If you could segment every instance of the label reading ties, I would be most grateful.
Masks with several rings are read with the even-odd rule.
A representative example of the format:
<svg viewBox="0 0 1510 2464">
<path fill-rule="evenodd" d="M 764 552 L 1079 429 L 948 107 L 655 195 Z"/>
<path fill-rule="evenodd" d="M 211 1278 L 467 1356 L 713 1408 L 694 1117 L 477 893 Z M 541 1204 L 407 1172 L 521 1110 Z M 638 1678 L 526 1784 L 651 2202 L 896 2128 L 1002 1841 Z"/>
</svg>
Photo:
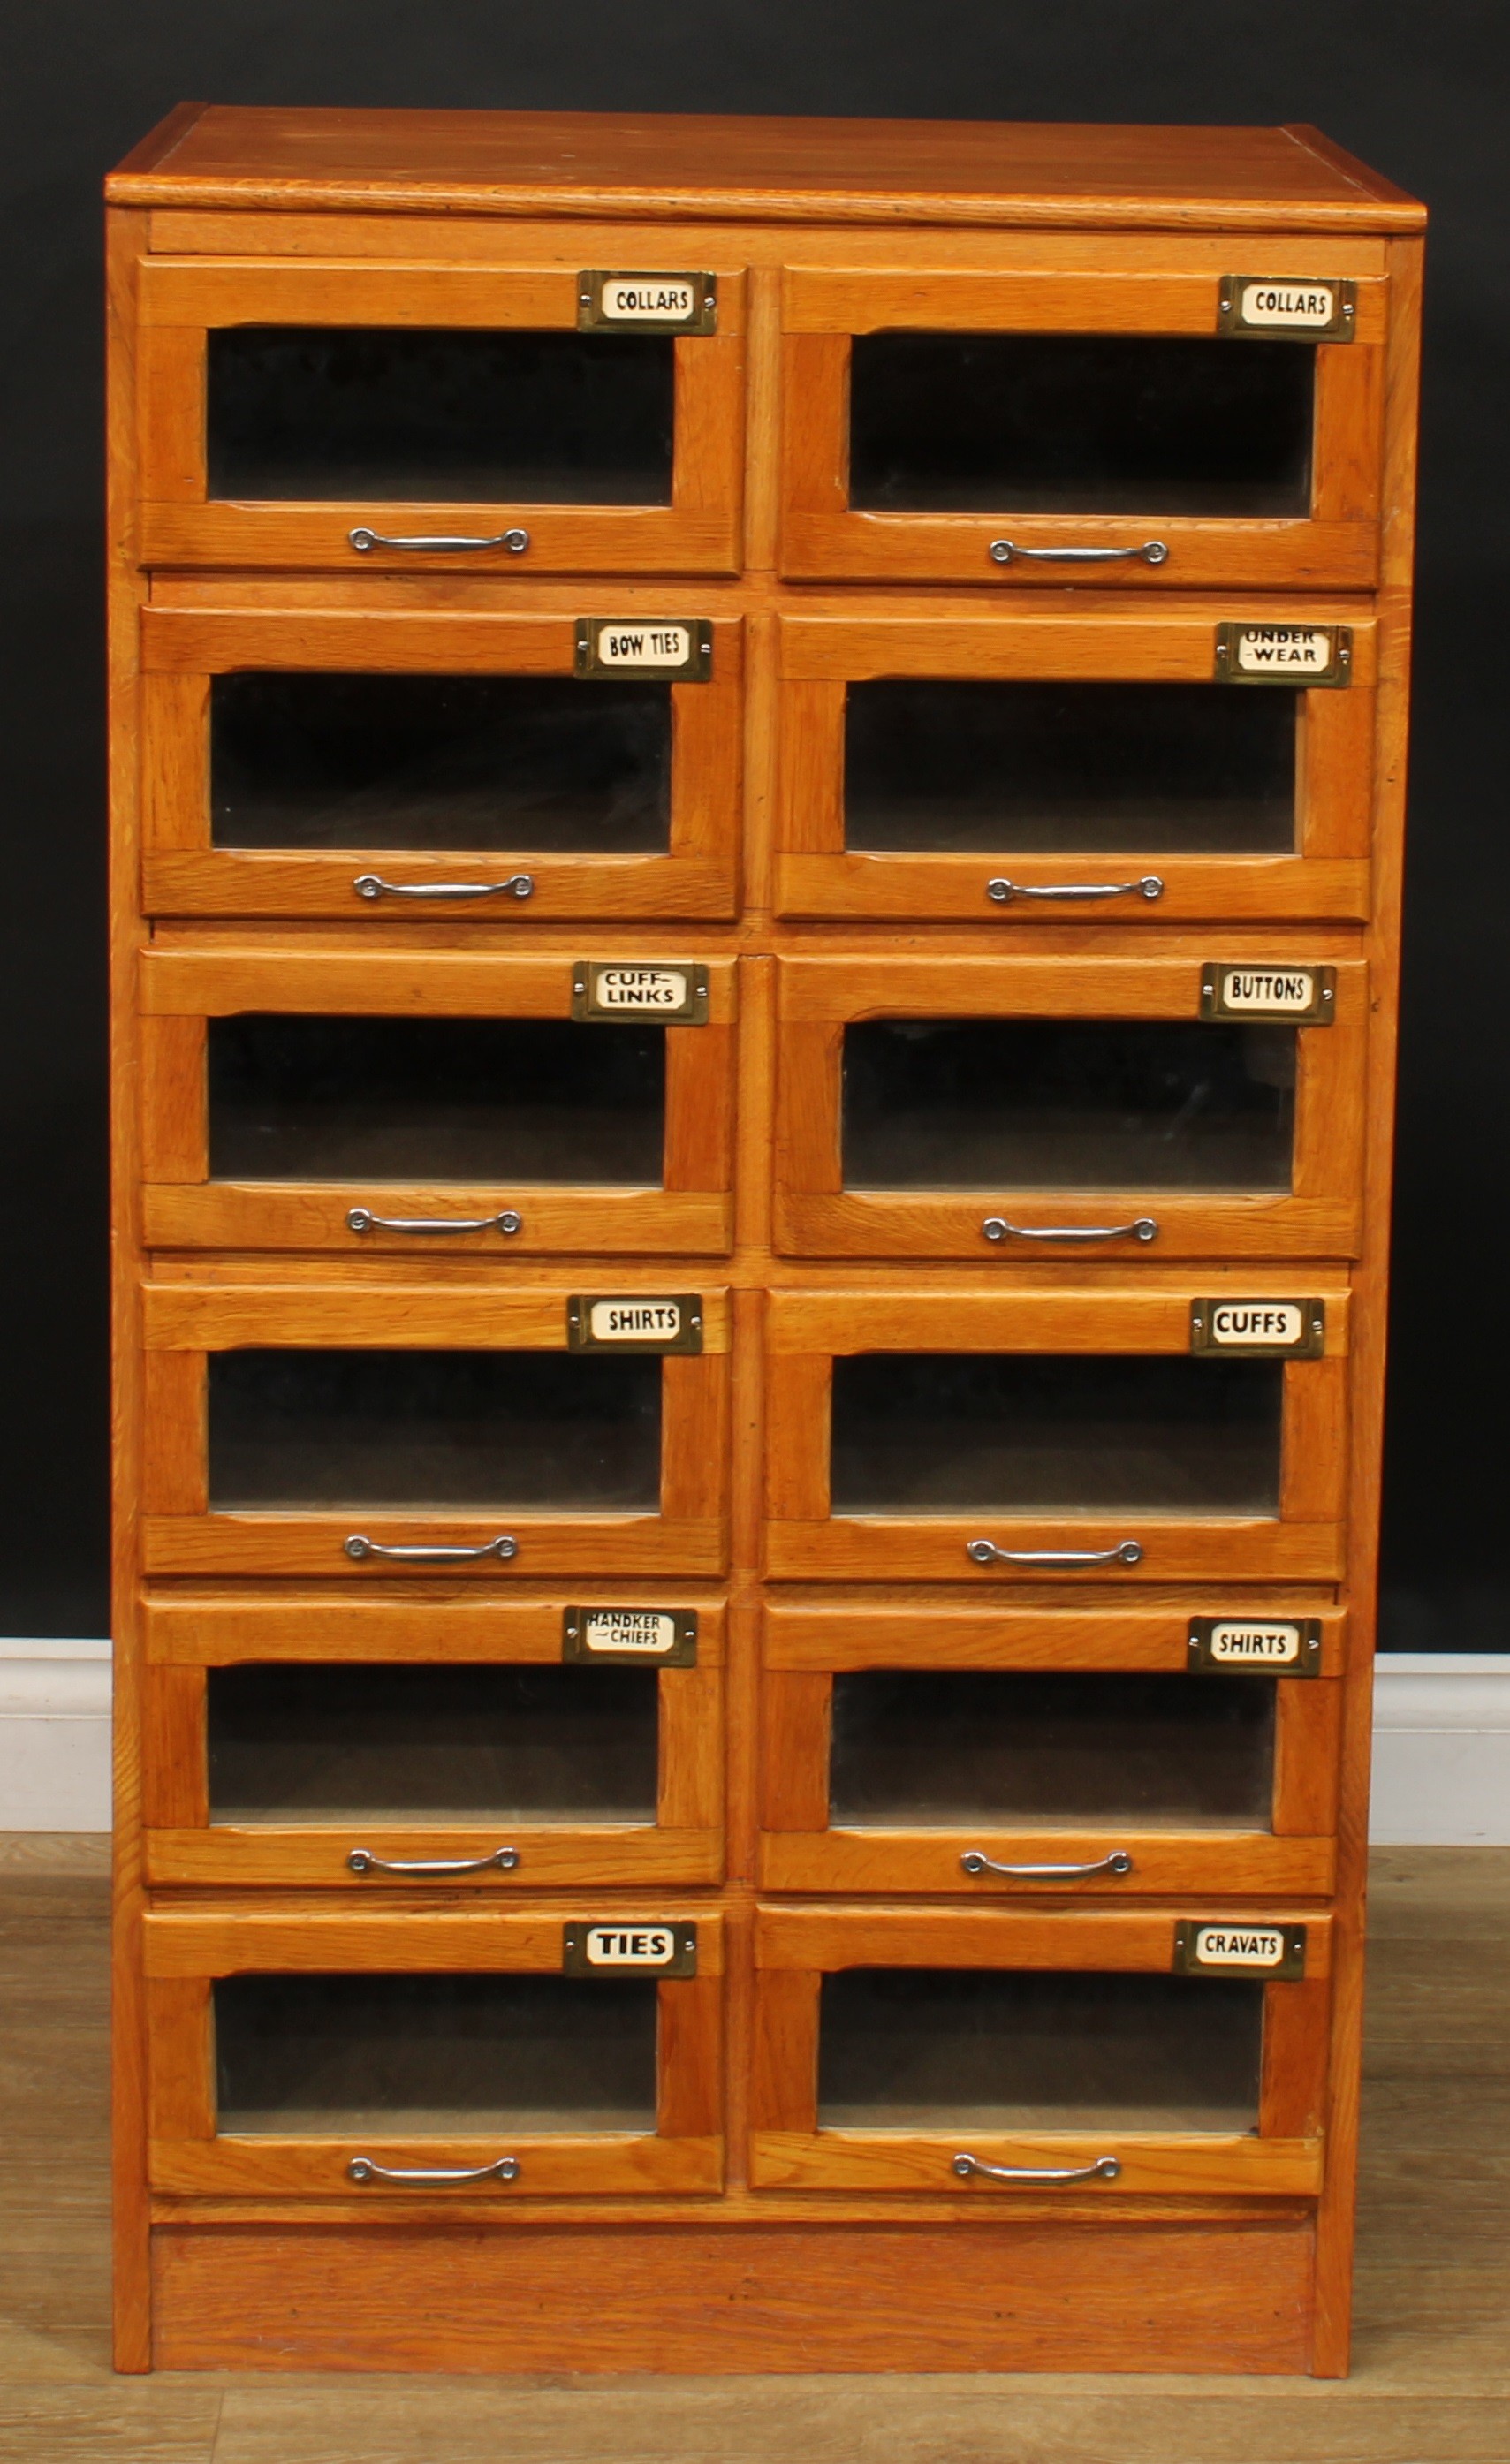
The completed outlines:
<svg viewBox="0 0 1510 2464">
<path fill-rule="evenodd" d="M 708 972 L 703 963 L 637 964 L 583 960 L 573 963 L 570 1014 L 577 1021 L 607 1022 L 650 1018 L 676 1024 L 706 1024 L 708 1017 Z"/>
<path fill-rule="evenodd" d="M 567 1606 L 563 1615 L 563 1661 L 579 1664 L 693 1666 L 697 1659 L 698 1617 L 695 1611 L 612 1606 Z"/>
<path fill-rule="evenodd" d="M 672 1295 L 636 1293 L 610 1295 L 571 1295 L 567 1302 L 567 1344 L 570 1351 L 611 1351 L 633 1353 L 701 1353 L 703 1326 L 700 1295 L 689 1293 Z"/>
<path fill-rule="evenodd" d="M 1195 1353 L 1290 1358 L 1321 1357 L 1324 1347 L 1324 1305 L 1321 1301 L 1216 1297 L 1193 1299 L 1190 1305 L 1190 1349 Z"/>
<path fill-rule="evenodd" d="M 575 625 L 574 673 L 579 677 L 620 675 L 702 683 L 712 676 L 713 629 L 709 620 L 582 618 Z"/>
<path fill-rule="evenodd" d="M 1303 1678 L 1320 1673 L 1321 1639 L 1320 1620 L 1240 1617 L 1191 1618 L 1188 1634 L 1190 1671 L 1276 1673 Z"/>
<path fill-rule="evenodd" d="M 1172 1961 L 1173 1973 L 1188 1975 L 1249 1975 L 1295 1982 L 1304 1976 L 1307 1928 L 1302 1925 L 1278 1925 L 1238 1921 L 1181 1921 L 1176 1924 Z"/>
<path fill-rule="evenodd" d="M 586 331 L 609 328 L 666 331 L 686 334 L 710 335 L 716 331 L 717 283 L 713 274 L 684 272 L 648 274 L 588 270 L 578 275 L 578 329 Z"/>
<path fill-rule="evenodd" d="M 1223 276 L 1218 291 L 1217 331 L 1229 337 L 1250 335 L 1273 339 L 1352 341 L 1356 330 L 1356 283 L 1350 280 L 1290 279 L 1235 275 Z"/>
<path fill-rule="evenodd" d="M 1307 1025 L 1331 1023 L 1336 1012 L 1336 968 L 1294 965 L 1208 962 L 1202 965 L 1198 1013 L 1203 1019 L 1274 1020 Z"/>
<path fill-rule="evenodd" d="M 566 1924 L 563 1931 L 562 1972 L 577 1977 L 638 1972 L 676 1978 L 695 1977 L 697 1970 L 697 1925 L 638 1919 L 616 1919 L 609 1921 L 579 1921 Z"/>
<path fill-rule="evenodd" d="M 1213 671 L 1218 682 L 1263 685 L 1344 687 L 1350 682 L 1352 667 L 1352 628 L 1343 626 L 1223 622 L 1216 627 Z"/>
</svg>

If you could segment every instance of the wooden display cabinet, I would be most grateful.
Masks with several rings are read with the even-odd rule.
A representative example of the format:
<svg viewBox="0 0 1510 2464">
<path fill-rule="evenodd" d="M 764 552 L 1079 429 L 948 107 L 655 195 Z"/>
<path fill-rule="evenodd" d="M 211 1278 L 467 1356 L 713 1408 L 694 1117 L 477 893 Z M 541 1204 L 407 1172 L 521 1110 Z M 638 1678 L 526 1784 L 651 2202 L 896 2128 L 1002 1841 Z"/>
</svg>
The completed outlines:
<svg viewBox="0 0 1510 2464">
<path fill-rule="evenodd" d="M 116 2321 L 122 2369 L 1344 2371 L 1347 2360 L 1401 858 L 1422 209 L 1313 132 L 183 108 L 109 182 L 116 1457 Z"/>
</svg>

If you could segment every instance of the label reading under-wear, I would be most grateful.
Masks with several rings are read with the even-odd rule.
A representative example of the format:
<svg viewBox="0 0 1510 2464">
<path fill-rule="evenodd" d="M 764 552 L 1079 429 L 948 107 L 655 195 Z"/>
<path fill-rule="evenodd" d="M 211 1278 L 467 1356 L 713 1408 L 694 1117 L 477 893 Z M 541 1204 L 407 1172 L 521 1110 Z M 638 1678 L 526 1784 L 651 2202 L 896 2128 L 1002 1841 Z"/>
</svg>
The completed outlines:
<svg viewBox="0 0 1510 2464">
<path fill-rule="evenodd" d="M 1224 621 L 1215 627 L 1213 672 L 1216 682 L 1253 686 L 1309 687 L 1316 686 L 1346 687 L 1351 679 L 1353 660 L 1352 627 L 1346 626 Z"/>
</svg>

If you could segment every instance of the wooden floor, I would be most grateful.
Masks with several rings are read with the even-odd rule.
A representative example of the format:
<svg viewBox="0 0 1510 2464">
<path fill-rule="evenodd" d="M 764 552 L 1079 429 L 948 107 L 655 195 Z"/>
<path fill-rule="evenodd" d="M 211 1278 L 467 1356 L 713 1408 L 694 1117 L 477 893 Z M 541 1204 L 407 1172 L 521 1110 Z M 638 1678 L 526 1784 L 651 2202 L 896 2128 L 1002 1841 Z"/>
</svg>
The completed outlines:
<svg viewBox="0 0 1510 2464">
<path fill-rule="evenodd" d="M 1510 2464 L 1510 1850 L 1388 1850 L 1375 1854 L 1357 2344 L 1350 2381 L 975 2376 L 737 2379 L 113 2377 L 107 2362 L 105 1893 L 97 1843 L 0 1835 L 0 2459 L 11 2464 Z"/>
</svg>

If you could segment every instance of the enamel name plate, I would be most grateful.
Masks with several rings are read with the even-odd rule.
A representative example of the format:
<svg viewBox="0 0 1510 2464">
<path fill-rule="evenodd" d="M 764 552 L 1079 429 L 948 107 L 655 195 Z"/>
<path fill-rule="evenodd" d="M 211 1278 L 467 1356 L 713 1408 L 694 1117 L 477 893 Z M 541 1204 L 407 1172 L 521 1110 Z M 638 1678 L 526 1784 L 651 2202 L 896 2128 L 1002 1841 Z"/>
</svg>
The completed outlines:
<svg viewBox="0 0 1510 2464">
<path fill-rule="evenodd" d="M 1345 688 L 1350 682 L 1352 668 L 1351 627 L 1345 626 L 1224 622 L 1217 625 L 1214 650 L 1214 673 L 1216 681 L 1239 684 Z"/>
<path fill-rule="evenodd" d="M 564 1926 L 562 1968 L 565 1974 L 581 1977 L 633 1973 L 680 1978 L 694 1977 L 697 1972 L 697 1925 L 692 1923 L 616 1919 L 569 1923 Z"/>
<path fill-rule="evenodd" d="M 1321 1300 L 1215 1297 L 1193 1300 L 1190 1305 L 1190 1350 L 1196 1353 L 1277 1358 L 1315 1358 L 1322 1355 L 1325 1331 L 1324 1305 Z"/>
<path fill-rule="evenodd" d="M 707 273 L 645 273 L 585 271 L 578 277 L 578 330 L 587 331 L 609 329 L 655 330 L 709 336 L 716 331 L 717 277 Z"/>
<path fill-rule="evenodd" d="M 708 1018 L 708 977 L 706 965 L 693 961 L 669 964 L 579 961 L 572 968 L 571 1016 L 577 1021 L 599 1022 L 649 1019 L 678 1024 L 706 1024 Z"/>
<path fill-rule="evenodd" d="M 1224 276 L 1219 286 L 1217 331 L 1226 336 L 1343 341 L 1352 341 L 1356 330 L 1356 284 L 1349 280 L 1285 279 L 1236 275 Z"/>
<path fill-rule="evenodd" d="M 624 675 L 638 678 L 703 682 L 712 676 L 713 629 L 708 620 L 668 620 L 584 618 L 575 622 L 574 673 L 580 678 Z"/>
<path fill-rule="evenodd" d="M 1271 1020 L 1309 1025 L 1330 1023 L 1336 1012 L 1336 970 L 1332 967 L 1206 962 L 1202 968 L 1199 1002 L 1200 1017 L 1212 1020 Z"/>
<path fill-rule="evenodd" d="M 574 1664 L 693 1666 L 697 1662 L 698 1613 L 654 1608 L 606 1606 L 569 1606 L 564 1611 L 562 1661 Z"/>
<path fill-rule="evenodd" d="M 1321 1656 L 1321 1630 L 1319 1618 L 1192 1617 L 1188 1630 L 1188 1664 L 1191 1671 L 1273 1673 L 1309 1678 L 1319 1673 Z"/>
<path fill-rule="evenodd" d="M 702 1351 L 702 1315 L 699 1294 L 671 1294 L 572 1295 L 567 1302 L 567 1350 L 649 1354 L 697 1354 Z"/>
<path fill-rule="evenodd" d="M 1254 1923 L 1250 1921 L 1181 1921 L 1176 1924 L 1172 1961 L 1173 1973 L 1190 1976 L 1243 1975 L 1295 1982 L 1304 1977 L 1307 1928 L 1302 1925 Z"/>
</svg>

